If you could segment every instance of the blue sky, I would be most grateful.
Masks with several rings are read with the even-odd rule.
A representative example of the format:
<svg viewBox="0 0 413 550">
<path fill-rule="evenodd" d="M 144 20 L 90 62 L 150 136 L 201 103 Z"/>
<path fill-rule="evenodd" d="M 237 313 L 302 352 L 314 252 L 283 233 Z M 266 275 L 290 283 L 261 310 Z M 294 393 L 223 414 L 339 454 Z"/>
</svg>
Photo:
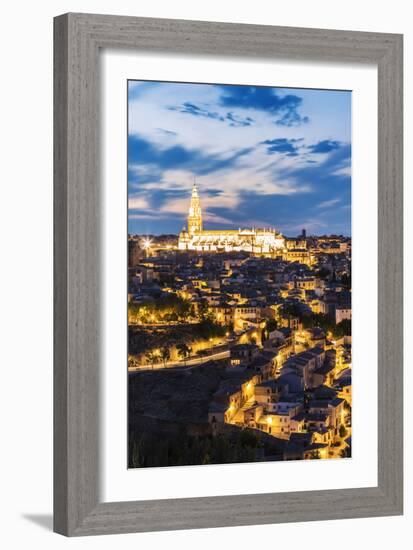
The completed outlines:
<svg viewBox="0 0 413 550">
<path fill-rule="evenodd" d="M 128 229 L 130 233 L 149 234 L 178 233 L 185 224 L 191 188 L 195 177 L 199 189 L 205 227 L 210 229 L 248 227 L 274 227 L 289 237 L 296 235 L 305 227 L 309 234 L 351 234 L 351 92 L 340 91 L 178 83 L 128 81 Z"/>
</svg>

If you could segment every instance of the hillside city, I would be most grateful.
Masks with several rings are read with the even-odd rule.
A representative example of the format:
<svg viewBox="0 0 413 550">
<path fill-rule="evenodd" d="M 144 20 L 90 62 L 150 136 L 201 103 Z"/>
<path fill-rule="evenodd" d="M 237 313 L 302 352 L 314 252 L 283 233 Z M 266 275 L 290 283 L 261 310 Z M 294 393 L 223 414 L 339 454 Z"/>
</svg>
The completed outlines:
<svg viewBox="0 0 413 550">
<path fill-rule="evenodd" d="M 177 236 L 129 236 L 129 289 L 128 302 L 129 354 L 128 358 L 129 390 L 130 467 L 179 464 L 348 457 L 351 453 L 351 238 L 339 236 L 307 236 L 304 229 L 299 238 L 285 238 L 285 249 L 276 257 L 267 257 L 245 252 L 222 252 L 182 251 L 177 248 Z"/>
</svg>

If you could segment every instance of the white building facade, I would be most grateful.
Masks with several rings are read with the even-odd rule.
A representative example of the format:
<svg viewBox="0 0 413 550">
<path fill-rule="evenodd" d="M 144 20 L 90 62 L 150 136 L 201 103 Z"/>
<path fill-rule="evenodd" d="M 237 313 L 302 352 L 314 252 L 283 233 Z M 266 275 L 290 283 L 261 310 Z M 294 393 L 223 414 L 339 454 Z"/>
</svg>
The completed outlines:
<svg viewBox="0 0 413 550">
<path fill-rule="evenodd" d="M 187 228 L 182 231 L 179 236 L 178 247 L 181 250 L 190 250 L 219 252 L 242 251 L 248 252 L 260 255 L 266 255 L 270 256 L 281 252 L 285 247 L 285 240 L 283 236 L 274 229 L 266 228 L 253 228 L 233 230 L 203 230 L 202 213 L 198 191 L 194 182 L 187 221 Z"/>
</svg>

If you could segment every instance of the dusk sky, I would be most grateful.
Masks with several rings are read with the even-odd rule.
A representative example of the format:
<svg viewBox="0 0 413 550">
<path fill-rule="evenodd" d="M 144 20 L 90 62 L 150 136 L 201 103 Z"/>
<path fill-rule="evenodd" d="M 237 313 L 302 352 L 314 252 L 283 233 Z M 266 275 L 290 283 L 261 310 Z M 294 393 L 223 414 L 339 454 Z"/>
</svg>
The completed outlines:
<svg viewBox="0 0 413 550">
<path fill-rule="evenodd" d="M 222 85 L 128 81 L 129 118 L 128 153 L 128 173 L 129 233 L 148 234 L 179 233 L 185 224 L 194 175 L 198 186 L 203 214 L 204 227 L 208 229 L 226 229 L 244 227 L 274 227 L 287 236 L 296 235 L 305 227 L 308 234 L 351 234 L 351 92 Z"/>
</svg>

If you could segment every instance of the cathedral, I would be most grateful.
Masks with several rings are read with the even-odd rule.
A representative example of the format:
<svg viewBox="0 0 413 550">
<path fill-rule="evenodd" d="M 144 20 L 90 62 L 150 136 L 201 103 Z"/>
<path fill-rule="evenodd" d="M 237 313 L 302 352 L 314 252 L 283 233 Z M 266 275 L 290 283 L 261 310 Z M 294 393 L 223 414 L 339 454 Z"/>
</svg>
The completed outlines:
<svg viewBox="0 0 413 550">
<path fill-rule="evenodd" d="M 183 229 L 179 236 L 178 247 L 181 250 L 190 250 L 220 252 L 237 251 L 244 251 L 259 255 L 273 256 L 281 253 L 285 246 L 285 240 L 283 236 L 273 229 L 268 229 L 264 228 L 260 229 L 255 228 L 232 230 L 203 230 L 201 203 L 197 187 L 194 181 L 187 220 L 187 228 Z"/>
</svg>

